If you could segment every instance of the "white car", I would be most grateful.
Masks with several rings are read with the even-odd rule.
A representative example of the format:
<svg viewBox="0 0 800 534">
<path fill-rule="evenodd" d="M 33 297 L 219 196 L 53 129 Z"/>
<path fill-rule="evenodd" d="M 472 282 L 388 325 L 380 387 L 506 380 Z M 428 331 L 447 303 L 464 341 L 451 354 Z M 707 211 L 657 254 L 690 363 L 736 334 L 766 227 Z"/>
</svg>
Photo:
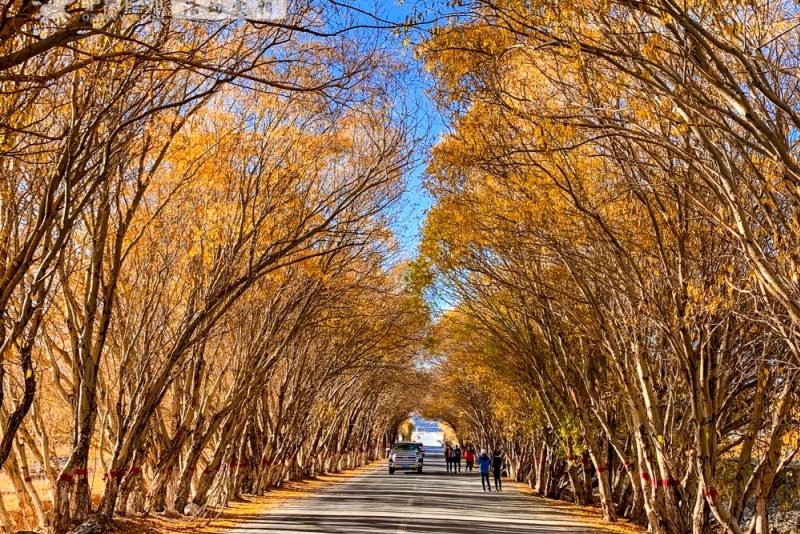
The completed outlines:
<svg viewBox="0 0 800 534">
<path fill-rule="evenodd" d="M 389 474 L 393 474 L 397 470 L 415 470 L 419 473 L 422 473 L 424 451 L 420 451 L 420 445 L 415 442 L 397 442 L 392 447 L 389 454 Z"/>
</svg>

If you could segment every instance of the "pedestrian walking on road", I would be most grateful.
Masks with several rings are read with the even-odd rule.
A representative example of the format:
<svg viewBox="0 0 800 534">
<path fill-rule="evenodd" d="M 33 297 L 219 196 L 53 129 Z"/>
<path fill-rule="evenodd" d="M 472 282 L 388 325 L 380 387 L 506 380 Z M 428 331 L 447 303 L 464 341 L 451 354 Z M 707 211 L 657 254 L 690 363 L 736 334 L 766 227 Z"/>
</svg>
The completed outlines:
<svg viewBox="0 0 800 534">
<path fill-rule="evenodd" d="M 457 444 L 453 452 L 454 460 L 454 472 L 461 473 L 461 469 L 462 449 Z"/>
<path fill-rule="evenodd" d="M 453 466 L 453 452 L 452 447 L 448 444 L 445 448 L 445 456 L 447 473 L 451 473 Z"/>
<path fill-rule="evenodd" d="M 491 492 L 491 484 L 489 476 L 489 473 L 492 462 L 492 460 L 487 453 L 486 450 L 482 450 L 480 455 L 478 458 L 478 465 L 481 477 L 481 481 L 482 487 L 484 492 L 488 491 Z"/>
<path fill-rule="evenodd" d="M 494 450 L 492 458 L 492 467 L 494 478 L 495 487 L 496 491 L 501 492 L 502 490 L 501 471 L 502 473 L 503 461 L 502 452 L 498 450 Z"/>
<path fill-rule="evenodd" d="M 464 457 L 466 464 L 465 471 L 469 473 L 473 471 L 475 456 L 473 451 L 471 447 L 468 447 L 464 453 Z"/>
</svg>

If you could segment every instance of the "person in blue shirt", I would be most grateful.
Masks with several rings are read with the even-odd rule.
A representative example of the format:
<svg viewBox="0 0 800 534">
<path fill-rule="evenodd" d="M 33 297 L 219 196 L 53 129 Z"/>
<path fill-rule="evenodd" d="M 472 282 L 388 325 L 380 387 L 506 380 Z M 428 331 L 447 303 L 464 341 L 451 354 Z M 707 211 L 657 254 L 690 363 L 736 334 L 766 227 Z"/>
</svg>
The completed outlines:
<svg viewBox="0 0 800 534">
<path fill-rule="evenodd" d="M 492 460 L 485 450 L 482 450 L 478 458 L 478 465 L 481 477 L 481 481 L 482 487 L 484 492 L 488 490 L 491 493 L 491 484 L 489 476 L 490 469 L 492 462 Z"/>
</svg>

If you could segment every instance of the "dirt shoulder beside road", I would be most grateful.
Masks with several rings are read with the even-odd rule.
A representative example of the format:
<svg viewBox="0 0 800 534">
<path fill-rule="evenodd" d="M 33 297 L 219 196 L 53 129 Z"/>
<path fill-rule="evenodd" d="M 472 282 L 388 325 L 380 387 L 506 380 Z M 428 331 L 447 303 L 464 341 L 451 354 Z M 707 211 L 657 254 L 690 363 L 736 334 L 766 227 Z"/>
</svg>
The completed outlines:
<svg viewBox="0 0 800 534">
<path fill-rule="evenodd" d="M 528 485 L 521 483 L 510 481 L 508 484 L 512 486 L 520 492 L 529 496 L 534 502 L 542 504 L 566 511 L 577 519 L 594 529 L 612 534 L 643 534 L 647 532 L 647 529 L 622 519 L 617 523 L 611 524 L 604 521 L 602 515 L 599 505 L 586 507 L 578 506 L 568 502 L 544 498 L 534 494 Z"/>
</svg>

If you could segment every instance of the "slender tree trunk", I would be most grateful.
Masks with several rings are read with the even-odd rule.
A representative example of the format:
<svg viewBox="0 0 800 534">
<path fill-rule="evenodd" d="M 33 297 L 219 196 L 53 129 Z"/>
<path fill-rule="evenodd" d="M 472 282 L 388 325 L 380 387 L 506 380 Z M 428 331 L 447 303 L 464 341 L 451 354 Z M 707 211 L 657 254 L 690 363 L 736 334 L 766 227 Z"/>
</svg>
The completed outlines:
<svg viewBox="0 0 800 534">
<path fill-rule="evenodd" d="M 183 445 L 186 439 L 189 435 L 189 429 L 185 426 L 181 426 L 170 441 L 169 445 L 165 451 L 161 451 L 159 460 L 155 470 L 156 474 L 151 487 L 150 500 L 149 508 L 154 512 L 162 512 L 166 507 L 167 487 L 173 475 L 176 466 L 178 462 Z"/>
<path fill-rule="evenodd" d="M 0 524 L 5 532 L 9 533 L 14 532 L 14 526 L 5 506 L 4 499 L 0 492 Z"/>
<path fill-rule="evenodd" d="M 34 508 L 38 522 L 40 528 L 47 528 L 49 523 L 42 501 L 33 483 L 33 480 L 30 474 L 27 458 L 24 445 L 18 445 L 15 447 L 17 458 L 18 456 L 21 476 Z"/>
<path fill-rule="evenodd" d="M 37 515 L 32 498 L 21 475 L 18 460 L 13 450 L 6 458 L 4 467 L 14 489 L 17 497 L 20 509 L 27 526 L 32 528 L 37 522 Z"/>
</svg>

